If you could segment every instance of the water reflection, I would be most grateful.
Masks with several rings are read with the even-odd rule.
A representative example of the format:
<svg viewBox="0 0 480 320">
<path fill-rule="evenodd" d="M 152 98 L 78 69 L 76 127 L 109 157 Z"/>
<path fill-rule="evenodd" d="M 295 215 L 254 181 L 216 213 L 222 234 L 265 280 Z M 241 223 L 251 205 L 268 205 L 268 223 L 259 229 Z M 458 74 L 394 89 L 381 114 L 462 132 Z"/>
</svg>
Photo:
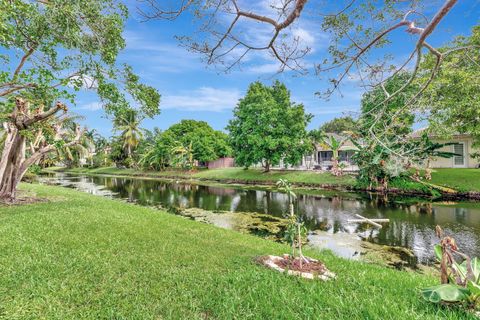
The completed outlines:
<svg viewBox="0 0 480 320">
<path fill-rule="evenodd" d="M 468 254 L 480 256 L 480 205 L 476 208 L 458 206 L 454 207 L 441 206 L 434 203 L 406 204 L 390 202 L 383 198 L 368 194 L 351 197 L 339 193 L 335 195 L 299 195 L 297 208 L 310 230 L 322 230 L 336 237 L 343 234 L 359 239 L 382 245 L 397 246 L 411 249 L 420 262 L 429 262 L 433 257 L 431 247 L 437 242 L 434 229 L 436 225 L 441 225 L 446 232 L 454 235 L 460 248 Z M 222 187 L 117 177 L 83 176 L 57 174 L 44 178 L 48 182 L 103 196 L 123 199 L 143 205 L 161 205 L 165 207 L 186 208 L 199 208 L 210 211 L 251 212 L 267 214 L 282 218 L 287 209 L 287 198 L 285 194 L 262 190 L 248 190 Z M 391 221 L 381 229 L 373 228 L 367 225 L 346 222 L 357 214 L 371 218 L 387 218 Z M 223 222 L 224 226 L 229 224 Z"/>
</svg>

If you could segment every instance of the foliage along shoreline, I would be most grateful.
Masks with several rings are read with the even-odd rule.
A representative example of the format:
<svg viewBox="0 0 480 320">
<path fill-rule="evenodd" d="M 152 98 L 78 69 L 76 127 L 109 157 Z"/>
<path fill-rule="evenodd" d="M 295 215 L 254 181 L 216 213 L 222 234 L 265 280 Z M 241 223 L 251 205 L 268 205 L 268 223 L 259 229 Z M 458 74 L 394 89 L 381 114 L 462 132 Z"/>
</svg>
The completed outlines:
<svg viewBox="0 0 480 320">
<path fill-rule="evenodd" d="M 439 200 L 480 200 L 480 192 L 476 191 L 461 191 L 429 183 L 422 183 L 411 180 L 400 179 L 393 182 L 388 189 L 376 188 L 370 188 L 357 184 L 353 176 L 349 176 L 335 177 L 327 173 L 316 173 L 304 171 L 280 170 L 271 171 L 270 174 L 276 174 L 270 178 L 260 176 L 263 174 L 260 170 L 248 170 L 249 173 L 255 172 L 258 177 L 254 178 L 250 178 L 221 176 L 222 172 L 236 170 L 231 168 L 227 169 L 203 170 L 190 172 L 178 170 L 166 171 L 147 171 L 106 167 L 92 169 L 86 168 L 74 168 L 53 167 L 43 169 L 43 173 L 59 173 L 111 176 L 156 179 L 168 179 L 210 182 L 218 182 L 224 184 L 270 186 L 274 187 L 277 180 L 289 174 L 301 173 L 300 179 L 290 179 L 294 188 L 319 188 L 327 190 L 382 193 L 388 195 L 416 196 Z M 326 178 L 325 181 L 307 181 L 301 179 L 305 174 L 314 177 L 319 177 L 319 180 Z M 248 172 L 243 169 L 236 168 L 240 172 Z"/>
</svg>

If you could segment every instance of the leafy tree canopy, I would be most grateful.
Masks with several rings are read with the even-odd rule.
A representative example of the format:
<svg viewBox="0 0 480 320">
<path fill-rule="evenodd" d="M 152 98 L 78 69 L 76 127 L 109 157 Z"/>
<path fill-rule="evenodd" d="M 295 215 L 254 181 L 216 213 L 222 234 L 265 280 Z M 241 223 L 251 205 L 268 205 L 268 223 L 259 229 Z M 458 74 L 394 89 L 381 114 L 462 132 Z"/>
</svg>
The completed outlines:
<svg viewBox="0 0 480 320">
<path fill-rule="evenodd" d="M 429 114 L 429 121 L 432 129 L 437 133 L 448 135 L 454 133 L 471 134 L 475 139 L 476 145 L 480 144 L 480 101 L 479 97 L 480 87 L 480 26 L 475 26 L 470 37 L 458 37 L 455 42 L 440 51 L 447 52 L 457 47 L 472 48 L 466 51 L 452 51 L 447 55 L 436 76 L 420 98 L 421 111 Z M 420 67 L 425 79 L 429 76 L 427 71 L 435 62 L 434 56 L 428 55 Z"/>
<path fill-rule="evenodd" d="M 346 131 L 356 131 L 357 129 L 357 122 L 350 116 L 346 116 L 344 117 L 339 117 L 332 119 L 332 120 L 325 123 L 320 127 L 320 130 L 327 133 L 335 133 L 339 134 Z"/>
<path fill-rule="evenodd" d="M 290 100 L 290 93 L 284 84 L 277 81 L 271 86 L 267 86 L 259 82 L 255 82 L 251 84 L 245 97 L 240 100 L 234 111 L 234 117 L 229 123 L 227 128 L 230 133 L 230 139 L 234 152 L 236 163 L 247 167 L 262 162 L 267 172 L 273 164 L 278 164 L 282 158 L 286 164 L 294 165 L 299 163 L 305 152 L 311 148 L 307 135 L 306 127 L 313 115 L 305 113 L 303 104 L 296 104 Z"/>
<path fill-rule="evenodd" d="M 412 131 L 412 126 L 415 120 L 415 115 L 407 106 L 417 91 L 417 87 L 413 84 L 405 88 L 404 85 L 410 77 L 409 73 L 404 72 L 396 75 L 383 84 L 364 94 L 361 105 L 361 114 L 358 125 L 361 141 L 354 142 L 359 150 L 354 157 L 360 169 L 358 180 L 368 186 L 382 185 L 387 188 L 389 180 L 406 172 L 411 164 L 413 156 L 417 154 L 409 135 Z M 399 93 L 389 97 L 385 92 L 397 92 L 400 88 L 404 88 Z"/>
<path fill-rule="evenodd" d="M 407 82 L 411 75 L 406 72 L 402 72 L 386 81 L 383 85 L 377 87 L 363 95 L 361 103 L 361 115 L 359 119 L 358 126 L 360 133 L 365 137 L 372 134 L 385 143 L 388 143 L 393 140 L 397 142 L 400 137 L 404 137 L 412 132 L 412 126 L 415 120 L 415 115 L 407 106 L 410 102 L 414 94 L 418 91 L 417 87 L 413 84 L 409 86 L 390 98 L 384 92 L 395 92 L 404 87 L 405 82 Z"/>
<path fill-rule="evenodd" d="M 57 100 L 69 100 L 74 104 L 75 94 L 82 89 L 94 89 L 99 95 L 108 114 L 113 114 L 132 107 L 130 101 L 134 101 L 139 110 L 147 116 L 151 117 L 158 113 L 160 96 L 157 90 L 142 83 L 129 66 L 125 65 L 118 67 L 116 63 L 118 54 L 126 46 L 122 34 L 128 14 L 127 8 L 118 0 L 93 0 L 75 1 L 53 0 L 44 1 L 13 0 L 0 2 L 0 42 L 1 52 L 0 59 L 4 67 L 0 72 L 0 98 L 4 111 L 13 110 L 13 102 L 8 102 L 13 95 L 20 95 L 31 103 L 32 107 L 42 105 L 49 109 Z"/>
<path fill-rule="evenodd" d="M 172 147 L 179 146 L 186 148 L 192 147 L 193 159 L 204 162 L 211 161 L 223 157 L 231 155 L 232 151 L 228 143 L 226 134 L 222 132 L 214 130 L 207 122 L 191 120 L 183 120 L 179 123 L 173 125 L 162 134 L 162 140 Z"/>
</svg>

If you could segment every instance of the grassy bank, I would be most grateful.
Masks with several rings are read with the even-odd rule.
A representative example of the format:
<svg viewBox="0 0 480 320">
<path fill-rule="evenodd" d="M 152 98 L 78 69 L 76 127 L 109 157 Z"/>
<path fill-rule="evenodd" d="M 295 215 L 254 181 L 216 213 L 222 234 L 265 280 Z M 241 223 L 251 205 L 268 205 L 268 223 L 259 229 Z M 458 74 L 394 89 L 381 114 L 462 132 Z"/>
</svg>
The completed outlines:
<svg viewBox="0 0 480 320">
<path fill-rule="evenodd" d="M 131 176 L 137 176 L 159 178 L 177 178 L 188 179 L 211 180 L 227 182 L 275 184 L 280 179 L 286 179 L 295 184 L 316 185 L 347 186 L 353 185 L 355 181 L 354 177 L 347 175 L 340 177 L 336 177 L 328 173 L 322 173 L 309 171 L 275 170 L 266 173 L 259 169 L 227 168 L 207 170 L 201 170 L 192 172 L 182 171 L 145 171 L 130 169 L 120 169 L 113 167 L 91 169 L 85 168 L 76 168 L 68 169 L 55 167 L 46 169 L 46 171 L 64 171 L 73 173 L 96 174 Z"/>
<path fill-rule="evenodd" d="M 455 169 L 449 168 L 444 169 L 435 169 L 432 174 L 432 178 L 431 182 L 440 185 L 452 188 L 459 191 L 464 192 L 480 192 L 480 169 L 456 168 Z"/>
<path fill-rule="evenodd" d="M 179 171 L 146 171 L 131 169 L 120 169 L 113 167 L 91 169 L 87 168 L 76 168 L 68 169 L 55 167 L 46 169 L 46 171 L 62 171 L 74 173 L 111 175 L 162 178 L 194 179 L 216 181 L 229 183 L 233 182 L 251 184 L 265 184 L 274 185 L 280 179 L 286 179 L 295 184 L 300 185 L 312 186 L 351 187 L 355 186 L 355 178 L 350 175 L 346 175 L 339 177 L 335 177 L 329 173 L 310 171 L 274 170 L 270 172 L 266 173 L 259 169 L 253 169 L 245 170 L 241 168 L 228 168 L 208 170 L 202 170 L 193 172 Z M 432 173 L 432 179 L 429 183 L 444 187 L 451 188 L 460 192 L 480 192 L 480 169 L 469 169 L 457 168 L 455 169 L 435 169 Z M 406 192 L 410 191 L 415 192 L 424 192 L 428 194 L 428 187 L 412 181 L 407 181 L 399 184 L 391 183 L 391 187 Z"/>
<path fill-rule="evenodd" d="M 0 208 L 0 318 L 10 319 L 285 319 L 467 319 L 471 316 L 455 309 L 441 308 L 422 301 L 419 292 L 420 288 L 434 284 L 438 281 L 430 277 L 342 259 L 327 253 L 307 253 L 323 260 L 331 270 L 337 273 L 338 279 L 327 283 L 299 279 L 282 275 L 254 264 L 251 258 L 268 253 L 280 254 L 289 251 L 284 245 L 188 220 L 152 209 L 94 196 L 63 188 L 24 184 L 21 188 L 40 197 L 50 197 L 50 202 Z"/>
</svg>

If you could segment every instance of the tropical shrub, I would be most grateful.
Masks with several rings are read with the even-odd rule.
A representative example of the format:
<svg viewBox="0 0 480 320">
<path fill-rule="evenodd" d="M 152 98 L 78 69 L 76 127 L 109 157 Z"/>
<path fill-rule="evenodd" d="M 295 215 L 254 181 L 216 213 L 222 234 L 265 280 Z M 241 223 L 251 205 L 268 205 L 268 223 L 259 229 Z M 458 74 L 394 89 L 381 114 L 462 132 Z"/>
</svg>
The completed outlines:
<svg viewBox="0 0 480 320">
<path fill-rule="evenodd" d="M 176 167 L 184 169 L 191 169 L 198 163 L 203 163 L 232 155 L 232 151 L 228 143 L 228 138 L 226 134 L 222 132 L 214 130 L 207 122 L 191 120 L 182 120 L 181 122 L 173 125 L 163 132 L 157 129 L 153 132 L 145 131 L 146 138 L 138 146 L 139 160 L 139 164 L 148 169 L 160 170 L 169 167 Z"/>
<path fill-rule="evenodd" d="M 434 249 L 437 260 L 440 262 L 441 280 L 441 284 L 436 286 L 426 288 L 422 290 L 422 295 L 427 301 L 435 303 L 452 303 L 461 304 L 468 308 L 476 309 L 480 308 L 480 258 L 472 258 L 460 252 L 454 239 L 449 236 L 445 236 L 443 230 L 437 225 L 437 236 L 441 239 L 439 244 L 435 245 Z M 457 261 L 458 258 L 462 260 L 461 264 Z"/>
</svg>

